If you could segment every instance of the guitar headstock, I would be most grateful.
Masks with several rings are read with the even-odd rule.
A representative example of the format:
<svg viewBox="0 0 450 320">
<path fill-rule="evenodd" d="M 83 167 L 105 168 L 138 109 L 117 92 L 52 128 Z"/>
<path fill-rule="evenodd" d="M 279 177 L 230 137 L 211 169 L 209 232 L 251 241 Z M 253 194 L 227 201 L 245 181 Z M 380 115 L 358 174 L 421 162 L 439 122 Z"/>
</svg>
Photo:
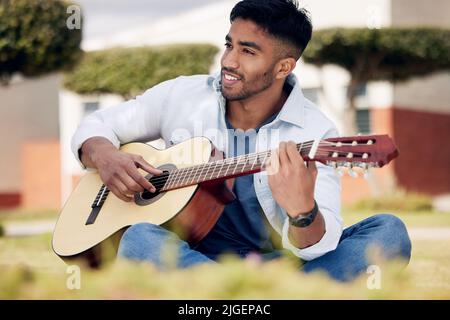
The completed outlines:
<svg viewBox="0 0 450 320">
<path fill-rule="evenodd" d="M 399 155 L 398 149 L 392 140 L 388 135 L 359 135 L 354 136 L 335 138 L 329 138 L 321 141 L 313 160 L 319 161 L 325 164 L 330 165 L 336 168 L 341 167 L 346 167 L 350 169 L 351 176 L 353 167 L 359 167 L 365 170 L 373 167 L 380 168 L 387 164 Z"/>
</svg>

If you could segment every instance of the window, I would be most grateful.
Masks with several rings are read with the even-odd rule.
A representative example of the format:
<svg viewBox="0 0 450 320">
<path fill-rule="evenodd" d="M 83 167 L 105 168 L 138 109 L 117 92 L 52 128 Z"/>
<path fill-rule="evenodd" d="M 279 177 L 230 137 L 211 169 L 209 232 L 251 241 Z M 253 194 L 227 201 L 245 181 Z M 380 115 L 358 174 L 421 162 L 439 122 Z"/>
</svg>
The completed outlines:
<svg viewBox="0 0 450 320">
<path fill-rule="evenodd" d="M 83 104 L 84 110 L 84 115 L 86 116 L 94 112 L 99 109 L 99 102 L 97 101 L 92 101 L 88 102 L 84 102 Z"/>
<path fill-rule="evenodd" d="M 357 131 L 358 133 L 367 134 L 371 133 L 370 114 L 370 110 L 368 109 L 360 109 L 356 110 L 356 123 Z"/>
</svg>

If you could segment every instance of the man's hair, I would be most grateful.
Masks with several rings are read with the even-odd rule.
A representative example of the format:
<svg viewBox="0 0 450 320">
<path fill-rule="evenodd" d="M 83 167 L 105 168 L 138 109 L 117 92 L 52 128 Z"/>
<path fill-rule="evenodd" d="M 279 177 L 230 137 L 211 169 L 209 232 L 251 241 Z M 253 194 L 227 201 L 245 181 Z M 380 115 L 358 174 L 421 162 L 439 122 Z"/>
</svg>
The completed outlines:
<svg viewBox="0 0 450 320">
<path fill-rule="evenodd" d="M 282 58 L 291 57 L 298 60 L 304 51 L 311 38 L 312 32 L 312 25 L 307 10 L 299 8 L 297 0 L 243 0 L 236 4 L 232 10 L 230 16 L 230 21 L 232 24 L 235 19 L 240 18 L 246 20 L 251 20 L 262 28 L 269 34 L 284 44 L 280 54 Z"/>
</svg>

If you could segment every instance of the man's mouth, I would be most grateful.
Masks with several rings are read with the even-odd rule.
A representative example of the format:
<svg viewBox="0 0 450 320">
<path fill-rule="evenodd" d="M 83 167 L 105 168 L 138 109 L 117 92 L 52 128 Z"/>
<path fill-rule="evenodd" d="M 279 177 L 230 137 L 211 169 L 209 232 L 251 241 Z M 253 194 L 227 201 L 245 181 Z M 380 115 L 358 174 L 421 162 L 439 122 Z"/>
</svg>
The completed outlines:
<svg viewBox="0 0 450 320">
<path fill-rule="evenodd" d="M 225 72 L 223 72 L 222 75 L 223 75 L 222 78 L 224 84 L 228 86 L 236 83 L 241 80 L 241 78 L 235 75 L 230 74 Z"/>
</svg>

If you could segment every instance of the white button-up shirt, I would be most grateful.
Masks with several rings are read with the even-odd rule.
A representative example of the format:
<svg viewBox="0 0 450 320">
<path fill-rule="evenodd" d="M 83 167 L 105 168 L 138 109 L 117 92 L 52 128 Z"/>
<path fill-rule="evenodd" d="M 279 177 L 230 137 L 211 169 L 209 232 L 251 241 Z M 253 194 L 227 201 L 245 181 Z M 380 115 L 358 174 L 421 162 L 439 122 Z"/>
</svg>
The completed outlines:
<svg viewBox="0 0 450 320">
<path fill-rule="evenodd" d="M 195 136 L 206 136 L 221 150 L 227 155 L 228 137 L 225 121 L 225 108 L 226 102 L 220 91 L 220 76 L 197 75 L 187 77 L 183 76 L 159 84 L 133 99 L 112 107 L 99 110 L 83 119 L 72 139 L 72 151 L 83 167 L 77 153 L 84 141 L 95 136 L 105 137 L 117 147 L 123 144 L 137 141 L 146 142 L 162 138 L 168 147 Z M 317 163 L 318 173 L 315 188 L 315 199 L 324 218 L 326 231 L 319 242 L 306 248 L 300 249 L 291 244 L 288 237 L 289 221 L 287 212 L 273 199 L 265 171 L 254 174 L 254 185 L 257 198 L 268 220 L 274 229 L 281 235 L 283 247 L 291 251 L 297 256 L 306 261 L 314 259 L 336 248 L 342 233 L 342 219 L 340 213 L 340 181 L 333 168 Z M 256 153 L 276 148 L 282 140 L 299 142 L 338 136 L 336 127 L 315 105 L 304 97 L 295 75 L 291 74 L 287 80 L 293 88 L 287 100 L 275 120 L 261 127 L 256 137 Z"/>
</svg>

